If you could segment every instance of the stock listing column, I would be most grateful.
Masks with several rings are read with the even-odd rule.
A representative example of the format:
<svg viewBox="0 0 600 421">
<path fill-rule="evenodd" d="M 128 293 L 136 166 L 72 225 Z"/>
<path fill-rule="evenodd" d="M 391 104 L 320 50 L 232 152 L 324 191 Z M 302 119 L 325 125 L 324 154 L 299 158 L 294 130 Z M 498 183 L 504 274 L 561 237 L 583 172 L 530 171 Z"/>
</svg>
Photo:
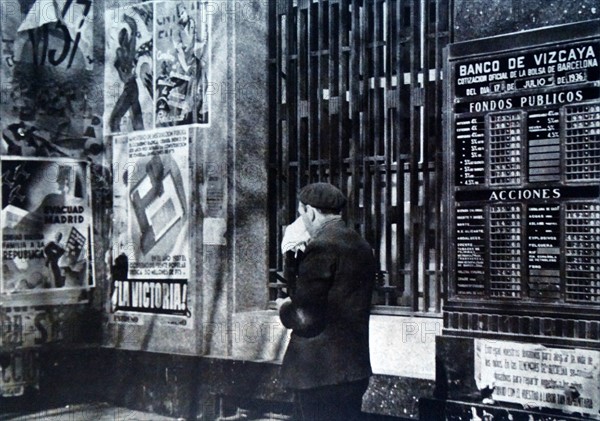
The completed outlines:
<svg viewBox="0 0 600 421">
<path fill-rule="evenodd" d="M 439 397 L 446 399 L 446 416 L 484 415 L 486 403 L 508 403 L 522 412 L 533 406 L 553 413 L 598 416 L 600 407 L 600 187 L 600 25 L 597 20 L 452 44 L 447 53 L 445 152 L 446 159 L 448 244 L 447 251 L 447 299 L 444 306 L 444 331 L 437 343 Z"/>
</svg>

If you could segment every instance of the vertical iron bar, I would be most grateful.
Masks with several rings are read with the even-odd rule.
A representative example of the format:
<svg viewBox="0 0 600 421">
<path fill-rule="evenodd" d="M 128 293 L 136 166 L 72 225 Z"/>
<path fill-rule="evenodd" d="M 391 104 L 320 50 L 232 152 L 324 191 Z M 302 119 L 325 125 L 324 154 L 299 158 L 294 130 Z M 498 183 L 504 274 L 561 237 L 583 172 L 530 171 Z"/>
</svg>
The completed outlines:
<svg viewBox="0 0 600 421">
<path fill-rule="evenodd" d="M 436 27 L 435 32 L 435 98 L 433 111 L 436 117 L 435 148 L 435 162 L 436 190 L 435 194 L 436 204 L 435 222 L 436 232 L 435 248 L 436 252 L 435 270 L 434 309 L 436 313 L 441 313 L 442 288 L 442 278 L 441 273 L 442 267 L 442 257 L 444 253 L 442 236 L 446 235 L 446 231 L 442 226 L 442 186 L 443 178 L 442 151 L 441 147 L 442 141 L 442 100 L 441 96 L 442 90 L 441 70 L 442 62 L 442 48 L 440 40 L 443 31 L 447 28 L 441 28 L 442 24 L 440 10 L 446 6 L 446 0 L 436 0 L 436 6 L 435 23 Z"/>
<path fill-rule="evenodd" d="M 339 62 L 339 47 L 338 42 L 339 36 L 339 17 L 335 10 L 339 10 L 339 5 L 331 0 L 327 2 L 328 12 L 328 49 L 327 72 L 328 76 L 327 87 L 329 94 L 328 110 L 326 117 L 329 121 L 328 130 L 322 132 L 327 135 L 327 142 L 329 154 L 329 181 L 344 191 L 338 178 L 339 172 L 339 157 L 338 153 L 341 142 L 339 127 L 339 105 L 335 114 L 332 103 L 338 94 L 337 85 L 339 76 L 337 73 Z"/>
<path fill-rule="evenodd" d="M 309 111 L 307 110 L 308 106 L 308 90 L 309 54 L 309 42 L 307 34 L 308 30 L 308 14 L 307 5 L 310 0 L 298 0 L 298 5 L 297 9 L 298 17 L 297 37 L 298 49 L 297 67 L 298 91 L 296 100 L 298 103 L 297 123 L 298 127 L 297 136 L 298 153 L 297 160 L 297 184 L 296 195 L 301 187 L 308 182 L 308 170 L 310 162 L 309 146 L 310 142 L 308 138 L 309 134 L 307 128 Z"/>
<path fill-rule="evenodd" d="M 360 81 L 361 91 L 359 101 L 361 120 L 360 141 L 359 141 L 363 172 L 363 234 L 375 250 L 378 257 L 378 251 L 372 233 L 372 215 L 371 211 L 372 199 L 372 181 L 371 166 L 369 161 L 370 153 L 369 142 L 368 136 L 371 132 L 369 105 L 370 94 L 369 79 L 371 75 L 369 71 L 371 66 L 368 53 L 369 29 L 369 19 L 370 15 L 369 11 L 368 2 L 363 2 L 362 7 L 362 15 L 360 31 L 361 36 L 360 59 Z"/>
<path fill-rule="evenodd" d="M 376 253 L 377 261 L 381 263 L 381 209 L 382 207 L 380 158 L 382 146 L 382 131 L 384 127 L 381 120 L 382 113 L 381 106 L 381 95 L 380 86 L 382 62 L 380 51 L 380 43 L 383 41 L 380 38 L 382 13 L 379 13 L 379 8 L 382 4 L 382 0 L 372 0 L 371 18 L 370 20 L 372 27 L 370 28 L 371 36 L 371 46 L 372 68 L 370 75 L 373 81 L 373 85 L 370 97 L 369 109 L 372 138 L 366 140 L 371 140 L 373 145 L 371 153 L 372 158 L 373 182 L 373 206 L 374 211 L 372 216 L 373 226 L 373 236 Z"/>
<path fill-rule="evenodd" d="M 419 127 L 419 108 L 417 104 L 417 99 L 415 95 L 418 91 L 419 55 L 419 50 L 418 46 L 419 38 L 419 29 L 418 8 L 420 1 L 411 2 L 411 34 L 410 57 L 411 88 L 410 111 L 410 137 L 411 141 L 410 154 L 410 216 L 411 224 L 410 228 L 411 246 L 411 311 L 418 311 L 419 297 L 419 247 L 420 243 L 419 232 L 419 170 L 418 166 L 419 162 L 419 136 L 420 132 Z"/>
<path fill-rule="evenodd" d="M 298 6 L 294 7 L 293 0 L 288 0 L 288 29 L 287 33 L 288 41 L 288 58 L 287 65 L 288 75 L 286 79 L 286 97 L 287 113 L 286 120 L 288 123 L 288 138 L 284 141 L 295 142 L 289 146 L 294 149 L 295 170 L 288 161 L 288 175 L 293 174 L 296 176 L 288 178 L 288 185 L 286 201 L 290 220 L 296 209 L 296 196 L 300 183 L 300 157 L 299 124 L 300 84 L 299 77 L 300 58 L 299 39 L 300 15 Z"/>
<path fill-rule="evenodd" d="M 405 29 L 403 25 L 404 14 L 402 8 L 403 7 L 402 0 L 392 0 L 394 3 L 394 15 L 397 27 L 393 35 L 396 41 L 394 46 L 393 57 L 395 57 L 395 70 L 397 85 L 398 109 L 394 111 L 395 136 L 396 174 L 397 219 L 396 224 L 397 262 L 394 278 L 395 284 L 398 288 L 398 293 L 404 293 L 405 287 L 405 271 L 406 267 L 405 246 L 406 236 L 405 213 L 405 161 L 402 148 L 404 142 L 407 138 L 404 128 L 404 98 L 410 97 L 410 91 L 405 93 L 404 76 L 404 63 L 402 55 L 405 43 L 402 40 L 405 34 Z"/>
<path fill-rule="evenodd" d="M 322 135 L 324 134 L 323 95 L 322 64 L 323 66 L 323 15 L 322 10 L 323 4 L 323 0 L 317 0 L 316 4 L 311 0 L 310 8 L 315 10 L 311 14 L 311 23 L 309 33 L 311 38 L 316 38 L 316 43 L 315 48 L 311 48 L 311 80 L 314 85 L 311 88 L 312 99 L 309 106 L 315 106 L 311 111 L 311 122 L 312 126 L 311 135 L 313 138 L 312 145 L 316 150 L 312 152 L 312 158 L 316 158 L 316 180 L 320 181 L 324 181 L 324 169 L 322 163 Z"/>
<path fill-rule="evenodd" d="M 360 14 L 360 0 L 351 0 L 351 34 L 350 71 L 350 79 L 352 82 L 350 85 L 351 94 L 349 107 L 351 112 L 352 127 L 350 152 L 352 181 L 352 197 L 354 202 L 352 220 L 356 229 L 361 230 L 361 224 L 360 205 L 361 199 L 360 195 L 361 181 L 364 185 L 364 181 L 360 178 L 362 159 L 360 151 L 359 152 L 360 144 L 361 127 L 360 122 L 361 110 L 360 105 L 361 101 L 360 66 L 361 37 Z"/>
<path fill-rule="evenodd" d="M 384 104 L 384 161 L 385 181 L 384 212 L 385 234 L 385 268 L 387 275 L 385 278 L 385 286 L 389 287 L 393 270 L 392 251 L 392 171 L 391 164 L 393 157 L 393 149 L 395 132 L 394 127 L 394 111 L 396 104 L 391 102 L 390 99 L 393 92 L 391 80 L 393 71 L 392 66 L 393 49 L 396 33 L 394 19 L 387 18 L 387 25 L 383 27 L 384 33 L 383 38 L 385 42 L 384 49 L 384 56 L 386 57 L 384 73 L 385 77 Z M 383 12 L 382 16 L 392 17 L 390 0 L 385 1 L 386 8 Z M 386 305 L 389 298 L 388 294 L 386 294 Z"/>
<path fill-rule="evenodd" d="M 347 195 L 351 196 L 348 184 L 348 178 L 351 172 L 346 168 L 351 167 L 350 144 L 352 134 L 350 116 L 350 105 L 347 96 L 349 92 L 348 80 L 350 71 L 350 67 L 351 41 L 349 34 L 351 29 L 350 12 L 350 4 L 348 0 L 339 0 L 339 19 L 340 25 L 338 50 L 339 48 L 339 89 L 338 93 L 339 97 L 339 122 L 338 124 L 340 136 L 339 154 L 340 166 L 340 186 Z M 350 205 L 347 209 L 349 222 L 354 222 L 354 213 L 352 209 L 357 200 L 350 200 Z"/>
<path fill-rule="evenodd" d="M 430 149 L 429 145 L 431 140 L 429 122 L 429 113 L 423 113 L 422 116 L 425 120 L 420 122 L 423 128 L 422 137 L 423 151 L 420 151 L 423 157 L 422 163 L 423 191 L 423 202 L 422 211 L 421 230 L 423 249 L 423 257 L 422 261 L 424 266 L 423 275 L 423 307 L 420 309 L 425 312 L 429 310 L 430 302 L 430 262 L 431 258 L 430 253 L 429 224 L 424 222 L 430 220 L 432 214 L 431 209 L 432 203 L 435 207 L 435 201 L 430 201 L 430 169 L 429 165 L 430 161 Z M 424 27 L 420 29 L 423 36 L 422 44 L 423 48 L 420 52 L 423 64 L 422 72 L 423 78 L 423 84 L 422 84 L 424 103 L 421 109 L 429 110 L 431 91 L 429 83 L 430 41 L 429 42 L 430 28 L 429 14 L 430 10 L 430 0 L 420 0 L 424 2 L 423 15 L 421 21 Z"/>
</svg>

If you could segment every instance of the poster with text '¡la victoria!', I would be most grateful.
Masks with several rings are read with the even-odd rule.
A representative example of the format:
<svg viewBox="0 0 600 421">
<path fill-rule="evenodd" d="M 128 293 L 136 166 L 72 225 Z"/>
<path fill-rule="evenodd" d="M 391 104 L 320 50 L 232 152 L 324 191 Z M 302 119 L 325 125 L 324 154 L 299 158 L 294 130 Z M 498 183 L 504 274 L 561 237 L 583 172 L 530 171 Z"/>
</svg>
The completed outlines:
<svg viewBox="0 0 600 421">
<path fill-rule="evenodd" d="M 137 323 L 143 321 L 143 314 L 169 316 L 161 319 L 163 323 L 192 328 L 192 316 L 188 282 L 190 277 L 189 200 L 190 194 L 188 161 L 190 140 L 188 128 L 169 128 L 114 137 L 113 146 L 115 177 L 113 186 L 114 230 L 116 237 L 113 249 L 113 270 L 111 294 L 111 311 L 115 321 Z"/>
<path fill-rule="evenodd" d="M 1 199 L 2 203 L 1 246 L 2 265 L 0 293 L 11 296 L 11 303 L 20 302 L 27 305 L 58 303 L 76 303 L 86 298 L 83 291 L 94 286 L 92 254 L 90 253 L 92 241 L 92 217 L 88 162 L 64 158 L 31 158 L 1 157 L 0 164 L 2 179 Z"/>
</svg>

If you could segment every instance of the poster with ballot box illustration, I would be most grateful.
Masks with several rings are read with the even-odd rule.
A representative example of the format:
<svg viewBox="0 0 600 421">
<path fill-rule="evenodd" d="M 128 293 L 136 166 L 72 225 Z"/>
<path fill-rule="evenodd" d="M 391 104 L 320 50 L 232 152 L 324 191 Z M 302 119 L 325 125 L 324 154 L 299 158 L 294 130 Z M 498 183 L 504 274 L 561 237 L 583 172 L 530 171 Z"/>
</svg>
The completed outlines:
<svg viewBox="0 0 600 421">
<path fill-rule="evenodd" d="M 194 142 L 187 127 L 174 127 L 113 137 L 113 153 L 115 157 L 124 157 L 121 162 L 115 161 L 114 167 L 116 171 L 113 180 L 113 221 L 114 227 L 112 283 L 109 312 L 113 314 L 116 322 L 135 319 L 143 323 L 143 315 L 164 316 L 158 322 L 191 328 L 193 303 L 188 293 L 190 274 L 190 185 L 189 148 Z"/>
<path fill-rule="evenodd" d="M 0 157 L 0 167 L 2 178 L 1 199 L 2 203 L 1 246 L 2 270 L 0 274 L 0 294 L 11 294 L 11 303 L 16 296 L 22 296 L 25 304 L 56 302 L 65 303 L 82 301 L 82 291 L 94 286 L 93 268 L 91 251 L 92 235 L 92 218 L 89 167 L 88 163 L 67 158 L 36 158 Z"/>
</svg>

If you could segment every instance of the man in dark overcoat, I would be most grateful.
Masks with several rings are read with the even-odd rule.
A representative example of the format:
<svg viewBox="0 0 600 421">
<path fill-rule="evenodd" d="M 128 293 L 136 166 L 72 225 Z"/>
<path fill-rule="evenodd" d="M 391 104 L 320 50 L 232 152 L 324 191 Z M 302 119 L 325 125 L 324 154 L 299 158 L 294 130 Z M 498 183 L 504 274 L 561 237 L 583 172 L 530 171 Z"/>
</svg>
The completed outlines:
<svg viewBox="0 0 600 421">
<path fill-rule="evenodd" d="M 280 319 L 286 327 L 292 329 L 291 339 L 285 354 L 282 366 L 282 383 L 294 391 L 295 407 L 295 417 L 300 420 L 350 420 L 361 419 L 361 402 L 372 373 L 369 355 L 369 317 L 376 264 L 371 246 L 354 231 L 346 226 L 340 214 L 346 203 L 346 198 L 340 190 L 328 183 L 315 183 L 305 186 L 299 193 L 299 219 L 294 223 L 295 227 L 303 224 L 310 238 L 299 243 L 298 250 L 288 246 L 294 243 L 294 239 L 284 235 L 287 253 L 299 253 L 296 265 L 296 279 L 290 281 L 288 299 L 278 301 Z M 305 240 L 305 236 L 295 235 Z"/>
</svg>

